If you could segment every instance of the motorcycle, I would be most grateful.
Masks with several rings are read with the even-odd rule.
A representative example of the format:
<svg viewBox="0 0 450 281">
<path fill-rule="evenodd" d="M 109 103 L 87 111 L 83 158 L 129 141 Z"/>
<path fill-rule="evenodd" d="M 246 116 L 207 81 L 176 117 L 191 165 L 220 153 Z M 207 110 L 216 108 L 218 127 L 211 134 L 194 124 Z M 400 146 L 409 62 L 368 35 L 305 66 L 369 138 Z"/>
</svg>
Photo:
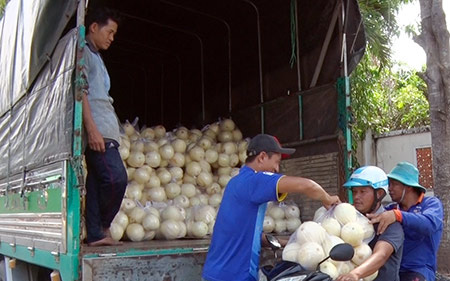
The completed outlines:
<svg viewBox="0 0 450 281">
<path fill-rule="evenodd" d="M 352 259 L 354 254 L 354 248 L 349 244 L 343 243 L 334 246 L 330 251 L 329 256 L 322 260 L 318 265 L 316 271 L 307 270 L 297 263 L 289 261 L 281 261 L 274 266 L 268 265 L 262 267 L 261 270 L 263 278 L 259 279 L 261 280 L 265 278 L 268 281 L 332 281 L 333 279 L 327 274 L 320 272 L 318 269 L 323 262 L 330 258 L 336 261 L 348 261 Z M 275 260 L 277 259 L 276 251 L 283 247 L 275 236 L 265 234 L 270 246 L 274 252 Z"/>
</svg>

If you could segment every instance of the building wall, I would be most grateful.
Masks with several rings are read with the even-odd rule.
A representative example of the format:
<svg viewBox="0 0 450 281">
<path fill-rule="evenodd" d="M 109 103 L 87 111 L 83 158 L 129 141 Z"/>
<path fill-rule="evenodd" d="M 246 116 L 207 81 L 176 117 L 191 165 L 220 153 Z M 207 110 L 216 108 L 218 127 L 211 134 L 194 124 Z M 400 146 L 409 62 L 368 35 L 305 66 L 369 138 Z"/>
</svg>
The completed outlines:
<svg viewBox="0 0 450 281">
<path fill-rule="evenodd" d="M 381 136 L 375 139 L 376 155 L 376 165 L 388 172 L 400 161 L 407 161 L 417 166 L 417 149 L 426 148 L 431 147 L 431 132 L 423 132 L 421 133 L 417 133 Z"/>
<path fill-rule="evenodd" d="M 375 165 L 381 168 L 388 174 L 398 162 L 405 161 L 410 162 L 418 167 L 420 174 L 420 183 L 431 191 L 433 184 L 432 171 L 431 134 L 428 128 L 421 128 L 405 131 L 395 131 L 380 135 L 374 136 L 369 132 L 366 136 L 365 140 L 358 144 L 357 158 L 360 165 Z"/>
<path fill-rule="evenodd" d="M 280 169 L 282 173 L 291 176 L 299 176 L 311 179 L 315 181 L 323 187 L 330 194 L 339 194 L 339 186 L 341 186 L 339 175 L 339 162 L 340 164 L 338 153 L 327 153 L 325 154 L 294 158 L 290 158 L 282 161 Z M 300 209 L 301 219 L 303 221 L 313 220 L 315 211 L 323 205 L 319 202 L 321 201 L 312 200 L 304 195 L 292 193 L 288 195 L 285 201 L 286 202 L 292 201 L 297 204 Z"/>
</svg>

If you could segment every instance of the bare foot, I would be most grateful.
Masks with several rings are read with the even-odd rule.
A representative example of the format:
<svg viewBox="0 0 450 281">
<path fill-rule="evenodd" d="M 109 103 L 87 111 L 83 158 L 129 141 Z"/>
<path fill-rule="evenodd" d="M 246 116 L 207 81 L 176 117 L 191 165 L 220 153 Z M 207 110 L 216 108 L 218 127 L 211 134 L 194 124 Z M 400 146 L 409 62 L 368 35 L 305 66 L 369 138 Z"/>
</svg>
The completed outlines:
<svg viewBox="0 0 450 281">
<path fill-rule="evenodd" d="M 113 240 L 111 237 L 104 237 L 106 238 L 89 243 L 88 242 L 88 246 L 115 246 L 124 244 L 122 242 Z"/>
<path fill-rule="evenodd" d="M 108 228 L 103 228 L 103 232 L 106 237 L 111 237 L 110 229 Z"/>
</svg>

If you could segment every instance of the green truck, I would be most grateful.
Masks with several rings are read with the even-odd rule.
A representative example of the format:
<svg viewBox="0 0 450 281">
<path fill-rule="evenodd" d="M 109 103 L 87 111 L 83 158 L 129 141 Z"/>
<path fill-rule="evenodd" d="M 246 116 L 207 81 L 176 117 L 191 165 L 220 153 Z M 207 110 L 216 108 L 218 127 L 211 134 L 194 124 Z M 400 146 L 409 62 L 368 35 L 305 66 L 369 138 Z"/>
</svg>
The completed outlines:
<svg viewBox="0 0 450 281">
<path fill-rule="evenodd" d="M 281 166 L 287 174 L 308 176 L 316 180 L 330 192 L 345 195 L 340 187 L 350 168 L 349 99 L 349 75 L 364 53 L 365 43 L 364 29 L 356 0 L 286 1 L 244 0 L 223 1 L 215 0 L 153 0 L 149 1 L 89 1 L 89 6 L 106 5 L 120 11 L 123 21 L 111 50 L 103 54 L 112 82 L 111 95 L 120 120 L 130 120 L 139 115 L 141 124 L 152 125 L 163 124 L 167 129 L 182 125 L 191 128 L 198 128 L 224 117 L 231 117 L 246 137 L 262 132 L 276 135 L 284 145 L 297 148 L 296 154 Z M 162 280 L 199 280 L 209 243 L 209 239 L 182 239 L 171 241 L 126 242 L 118 247 L 89 247 L 82 242 L 83 198 L 85 193 L 82 163 L 83 150 L 82 137 L 83 133 L 81 95 L 83 88 L 88 86 L 81 75 L 85 32 L 84 21 L 87 5 L 84 0 L 9 0 L 0 23 L 0 253 L 4 259 L 0 277 L 6 280 Z M 302 209 L 302 220 L 311 219 L 316 203 L 293 197 Z"/>
</svg>

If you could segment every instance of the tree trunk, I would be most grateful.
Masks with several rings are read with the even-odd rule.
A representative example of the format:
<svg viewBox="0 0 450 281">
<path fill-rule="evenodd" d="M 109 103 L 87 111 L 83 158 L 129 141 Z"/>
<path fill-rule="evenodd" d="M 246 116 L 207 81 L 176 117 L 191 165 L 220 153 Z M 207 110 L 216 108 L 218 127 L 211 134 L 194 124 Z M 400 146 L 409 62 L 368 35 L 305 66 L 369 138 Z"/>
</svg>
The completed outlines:
<svg viewBox="0 0 450 281">
<path fill-rule="evenodd" d="M 450 122 L 449 118 L 450 108 L 450 61 L 449 34 L 447 27 L 442 5 L 442 0 L 419 0 L 421 11 L 421 19 L 422 33 L 414 39 L 425 51 L 427 58 L 427 69 L 425 74 L 425 78 L 428 88 L 428 97 L 430 108 L 431 127 L 434 188 L 435 193 L 442 201 L 444 208 L 444 229 L 438 256 L 438 271 L 442 274 L 446 275 L 450 274 L 450 259 L 447 257 L 450 252 L 450 222 L 449 218 L 450 202 Z"/>
</svg>

